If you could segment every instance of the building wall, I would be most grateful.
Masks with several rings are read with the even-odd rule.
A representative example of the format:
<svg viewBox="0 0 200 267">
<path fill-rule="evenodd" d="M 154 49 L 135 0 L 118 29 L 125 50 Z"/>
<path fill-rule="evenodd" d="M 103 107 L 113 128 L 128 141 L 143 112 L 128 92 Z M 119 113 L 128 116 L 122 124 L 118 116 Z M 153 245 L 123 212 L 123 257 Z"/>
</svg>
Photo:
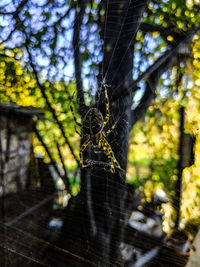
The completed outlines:
<svg viewBox="0 0 200 267">
<path fill-rule="evenodd" d="M 18 192 L 24 190 L 26 186 L 28 168 L 30 160 L 31 147 L 32 131 L 32 118 L 24 115 L 8 114 L 0 114 L 0 197 L 3 193 L 5 194 Z"/>
</svg>

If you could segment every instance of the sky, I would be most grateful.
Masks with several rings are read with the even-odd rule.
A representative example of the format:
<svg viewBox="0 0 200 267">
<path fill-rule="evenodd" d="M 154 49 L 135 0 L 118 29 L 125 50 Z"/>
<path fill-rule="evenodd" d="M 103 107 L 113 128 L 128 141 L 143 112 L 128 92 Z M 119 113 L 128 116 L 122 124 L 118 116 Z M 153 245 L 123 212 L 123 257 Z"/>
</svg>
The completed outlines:
<svg viewBox="0 0 200 267">
<path fill-rule="evenodd" d="M 65 81 L 68 82 L 74 79 L 74 68 L 72 44 L 73 32 L 73 24 L 75 15 L 75 11 L 71 11 L 68 16 L 64 18 L 61 26 L 66 29 L 62 35 L 59 28 L 57 30 L 58 35 L 57 44 L 55 50 L 58 60 L 58 61 L 55 67 L 50 64 L 51 50 L 45 40 L 52 40 L 54 32 L 51 26 L 54 24 L 57 19 L 57 14 L 61 15 L 68 10 L 68 6 L 66 3 L 64 8 L 60 8 L 52 9 L 50 19 L 45 23 L 43 12 L 49 13 L 49 9 L 45 10 L 41 7 L 47 0 L 32 0 L 28 2 L 30 6 L 23 11 L 28 11 L 32 16 L 31 20 L 25 20 L 25 25 L 31 28 L 33 33 L 39 33 L 44 27 L 47 22 L 48 28 L 44 37 L 42 50 L 35 48 L 31 50 L 36 65 L 41 67 L 40 73 L 42 79 L 56 79 L 58 80 L 64 77 Z M 88 30 L 88 27 L 82 27 L 81 36 L 83 41 L 80 45 L 81 52 L 84 53 L 85 49 L 94 54 L 93 61 L 98 63 L 102 60 L 102 56 L 100 50 L 95 44 L 101 41 L 97 34 L 95 34 L 97 27 L 94 23 Z M 95 94 L 97 83 L 96 75 L 99 74 L 90 67 L 92 62 L 90 58 L 84 62 L 82 70 L 82 77 L 85 90 L 91 89 L 93 94 Z M 0 33 L 0 42 L 8 36 L 13 29 L 14 21 L 11 16 L 0 16 L 0 25 L 4 27 Z M 135 70 L 132 77 L 136 80 L 139 74 L 137 70 L 145 71 L 154 61 L 150 59 L 140 61 L 140 53 L 135 51 L 134 60 Z M 23 33 L 19 32 L 14 34 L 10 41 L 9 41 L 4 45 L 11 47 L 20 46 L 24 40 Z M 147 37 L 149 53 L 153 52 L 157 45 L 158 39 L 153 38 Z M 134 97 L 135 104 L 137 104 L 142 96 L 144 91 L 144 82 L 140 82 L 140 90 L 137 91 Z M 0 6 L 8 5 L 5 7 L 8 12 L 15 10 L 11 0 L 2 0 Z M 163 51 L 155 53 L 155 58 L 159 57 Z M 27 55 L 24 51 L 24 61 L 28 61 Z M 84 22 L 87 23 L 87 14 L 84 18 Z M 36 44 L 37 40 L 33 38 L 32 43 Z M 59 3 L 66 2 L 65 0 L 60 0 Z M 59 56 L 63 56 L 64 61 L 59 58 Z M 19 1 L 15 1 L 17 6 Z M 21 15 L 21 19 L 23 19 L 23 15 Z M 37 4 L 39 6 L 32 6 Z M 88 42 L 85 45 L 84 42 Z"/>
</svg>

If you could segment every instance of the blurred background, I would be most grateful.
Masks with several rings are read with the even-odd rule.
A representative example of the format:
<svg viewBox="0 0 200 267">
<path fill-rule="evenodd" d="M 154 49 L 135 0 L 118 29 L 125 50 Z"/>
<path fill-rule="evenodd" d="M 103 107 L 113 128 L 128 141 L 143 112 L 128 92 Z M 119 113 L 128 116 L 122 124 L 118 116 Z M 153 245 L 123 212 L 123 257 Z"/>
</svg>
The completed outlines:
<svg viewBox="0 0 200 267">
<path fill-rule="evenodd" d="M 78 156 L 81 138 L 75 132 L 75 124 L 70 109 L 73 93 L 76 89 L 77 77 L 75 73 L 74 56 L 76 49 L 80 50 L 83 87 L 86 105 L 94 103 L 99 86 L 99 82 L 103 81 L 102 65 L 104 46 L 103 38 L 106 27 L 106 7 L 101 0 L 88 1 L 80 27 L 80 37 L 77 43 L 73 40 L 74 26 L 78 22 L 81 4 L 76 1 L 27 0 L 3 0 L 0 4 L 0 136 L 1 172 L 0 189 L 2 222 L 9 224 L 27 209 L 18 206 L 15 198 L 18 193 L 33 190 L 29 197 L 24 195 L 24 202 L 29 199 L 28 209 L 33 207 L 45 197 L 50 209 L 59 212 L 66 207 L 69 199 L 80 192 L 81 177 L 78 165 Z M 188 41 L 181 47 L 176 64 L 169 67 L 160 77 L 151 103 L 145 114 L 135 124 L 130 133 L 126 182 L 134 192 L 135 202 L 139 204 L 134 209 L 145 214 L 146 204 L 160 211 L 160 231 L 167 235 L 175 228 L 183 230 L 192 242 L 197 233 L 200 222 L 200 68 L 200 4 L 199 0 L 166 0 L 160 1 L 149 0 L 146 6 L 133 48 L 134 53 L 133 72 L 131 77 L 135 80 L 169 50 L 174 48 L 188 37 Z M 133 97 L 132 110 L 141 106 L 145 90 L 145 81 L 141 80 Z M 47 222 L 50 227 L 60 227 L 62 223 L 60 216 L 53 214 Z M 72 103 L 77 117 L 80 122 L 76 93 Z M 35 196 L 35 189 L 42 189 L 43 194 Z M 46 226 L 45 218 L 41 218 L 40 227 Z"/>
</svg>

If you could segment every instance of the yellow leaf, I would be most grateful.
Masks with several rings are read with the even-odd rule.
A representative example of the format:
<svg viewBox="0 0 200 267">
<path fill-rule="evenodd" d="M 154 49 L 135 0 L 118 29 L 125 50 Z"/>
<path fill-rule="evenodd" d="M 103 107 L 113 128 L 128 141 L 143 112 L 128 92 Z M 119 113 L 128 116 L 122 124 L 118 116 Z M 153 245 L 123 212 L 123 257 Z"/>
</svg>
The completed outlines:
<svg viewBox="0 0 200 267">
<path fill-rule="evenodd" d="M 173 36 L 169 35 L 168 37 L 167 35 L 167 40 L 171 42 L 172 41 L 174 40 Z"/>
<path fill-rule="evenodd" d="M 200 86 L 200 79 L 197 79 L 195 82 L 196 85 L 199 86 Z"/>
</svg>

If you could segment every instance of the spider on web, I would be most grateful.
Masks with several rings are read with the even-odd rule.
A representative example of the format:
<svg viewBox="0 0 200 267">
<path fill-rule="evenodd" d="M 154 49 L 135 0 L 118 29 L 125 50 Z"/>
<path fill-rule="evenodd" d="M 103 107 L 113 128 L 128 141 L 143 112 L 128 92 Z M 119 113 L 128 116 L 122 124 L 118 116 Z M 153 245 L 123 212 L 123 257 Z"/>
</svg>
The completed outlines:
<svg viewBox="0 0 200 267">
<path fill-rule="evenodd" d="M 115 173 L 115 168 L 120 168 L 118 169 L 122 170 L 117 160 L 116 159 L 111 147 L 106 139 L 109 134 L 113 131 L 117 123 L 117 121 L 113 124 L 111 128 L 106 131 L 105 132 L 105 127 L 110 119 L 109 102 L 108 95 L 106 86 L 103 82 L 102 84 L 105 90 L 105 98 L 106 110 L 106 114 L 105 119 L 99 109 L 95 107 L 90 107 L 83 119 L 81 124 L 78 122 L 74 112 L 72 103 L 75 92 L 73 93 L 70 105 L 70 108 L 75 122 L 82 130 L 83 135 L 79 133 L 75 127 L 75 129 L 77 134 L 86 141 L 81 146 L 79 155 L 80 157 L 80 164 L 83 168 L 88 166 L 90 164 L 84 165 L 83 160 L 83 152 L 91 142 L 92 148 L 98 148 L 98 149 L 102 148 L 106 155 L 109 161 L 110 169 L 112 173 Z"/>
</svg>

